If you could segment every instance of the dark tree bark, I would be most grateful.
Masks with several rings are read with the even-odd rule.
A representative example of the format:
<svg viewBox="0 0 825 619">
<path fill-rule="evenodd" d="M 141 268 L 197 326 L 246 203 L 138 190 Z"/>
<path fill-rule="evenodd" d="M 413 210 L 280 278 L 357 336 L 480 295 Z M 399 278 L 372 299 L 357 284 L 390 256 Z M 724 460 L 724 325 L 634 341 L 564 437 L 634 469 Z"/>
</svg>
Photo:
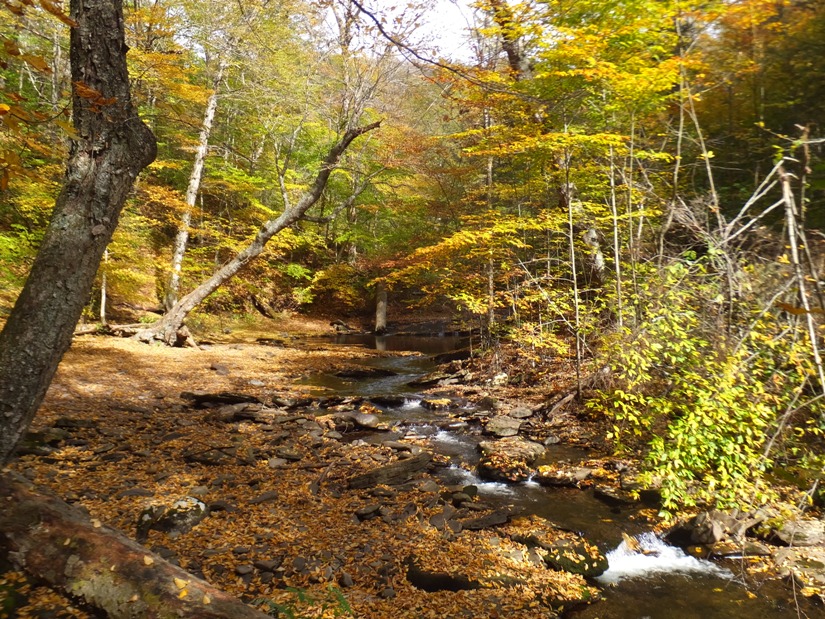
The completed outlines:
<svg viewBox="0 0 825 619">
<path fill-rule="evenodd" d="M 160 320 L 149 327 L 136 333 L 137 338 L 144 341 L 160 340 L 169 345 L 182 345 L 188 337 L 188 332 L 182 330 L 184 321 L 190 312 L 227 281 L 234 276 L 249 262 L 261 254 L 267 242 L 282 230 L 298 221 L 319 199 L 334 168 L 345 151 L 356 138 L 378 127 L 380 122 L 348 130 L 340 140 L 329 151 L 313 183 L 303 196 L 300 201 L 287 207 L 281 215 L 276 219 L 265 222 L 252 242 L 237 255 L 221 267 L 190 293 L 181 298 Z"/>
<path fill-rule="evenodd" d="M 0 336 L 0 462 L 5 462 L 34 417 L 61 358 L 70 345 L 73 332 L 90 292 L 102 255 L 112 236 L 125 200 L 139 172 L 155 159 L 156 145 L 153 134 L 140 120 L 131 102 L 126 61 L 121 0 L 71 0 L 71 16 L 77 24 L 71 30 L 70 49 L 74 129 L 79 137 L 73 140 L 63 188 L 57 199 L 50 223 L 29 277 Z"/>
<path fill-rule="evenodd" d="M 268 616 L 251 608 L 235 598 L 167 562 L 117 531 L 90 520 L 86 515 L 52 495 L 36 491 L 20 477 L 0 474 L 0 546 L 4 546 L 15 564 L 60 589 L 106 612 L 107 616 L 116 619 L 126 618 L 159 619 L 187 617 L 195 619 L 263 619 Z"/>
<path fill-rule="evenodd" d="M 506 53 L 512 76 L 517 81 L 521 79 L 526 72 L 526 64 L 521 47 L 521 41 L 517 31 L 517 23 L 511 7 L 507 4 L 506 0 L 491 0 L 490 5 L 492 9 L 493 19 L 500 29 L 502 50 Z"/>
</svg>

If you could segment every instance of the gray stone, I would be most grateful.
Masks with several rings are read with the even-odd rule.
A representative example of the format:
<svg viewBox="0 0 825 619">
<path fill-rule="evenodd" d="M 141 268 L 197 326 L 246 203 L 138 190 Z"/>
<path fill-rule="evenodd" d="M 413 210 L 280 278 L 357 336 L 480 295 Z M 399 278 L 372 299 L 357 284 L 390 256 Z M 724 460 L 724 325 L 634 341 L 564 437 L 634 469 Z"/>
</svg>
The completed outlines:
<svg viewBox="0 0 825 619">
<path fill-rule="evenodd" d="M 506 416 L 497 416 L 490 419 L 484 427 L 484 432 L 498 437 L 505 437 L 517 435 L 523 421 Z"/>
<path fill-rule="evenodd" d="M 484 441 L 479 444 L 479 448 L 483 455 L 487 456 L 497 454 L 505 454 L 509 459 L 522 460 L 529 465 L 545 453 L 545 448 L 541 444 L 516 437 L 507 437 L 497 441 Z"/>
<path fill-rule="evenodd" d="M 530 408 L 525 405 L 520 405 L 507 412 L 507 416 L 516 419 L 523 419 L 528 418 L 534 415 L 534 411 Z"/>
<path fill-rule="evenodd" d="M 799 519 L 785 522 L 779 529 L 774 531 L 774 537 L 783 544 L 796 547 L 805 546 L 820 546 L 825 545 L 825 521 L 810 519 Z"/>
<path fill-rule="evenodd" d="M 254 570 L 254 566 L 246 564 L 242 564 L 235 567 L 235 573 L 242 576 L 244 575 L 251 574 Z"/>
</svg>

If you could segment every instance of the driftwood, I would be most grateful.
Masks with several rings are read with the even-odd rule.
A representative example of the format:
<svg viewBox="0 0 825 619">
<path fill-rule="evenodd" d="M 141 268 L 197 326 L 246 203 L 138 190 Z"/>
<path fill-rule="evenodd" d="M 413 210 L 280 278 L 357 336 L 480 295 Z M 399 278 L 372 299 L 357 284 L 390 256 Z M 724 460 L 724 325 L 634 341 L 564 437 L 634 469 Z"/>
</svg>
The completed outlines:
<svg viewBox="0 0 825 619">
<path fill-rule="evenodd" d="M 196 619 L 265 619 L 269 616 L 246 605 L 237 599 L 169 563 L 119 532 L 103 525 L 53 495 L 33 489 L 27 481 L 11 472 L 0 476 L 0 546 L 6 550 L 12 563 L 55 588 L 66 592 L 105 612 L 111 618 L 169 619 L 182 617 Z"/>
<path fill-rule="evenodd" d="M 415 473 L 424 469 L 428 466 L 431 460 L 431 453 L 423 452 L 415 456 L 376 468 L 354 477 L 347 483 L 350 489 L 363 489 L 382 484 L 387 485 L 397 485 L 408 481 Z"/>
</svg>

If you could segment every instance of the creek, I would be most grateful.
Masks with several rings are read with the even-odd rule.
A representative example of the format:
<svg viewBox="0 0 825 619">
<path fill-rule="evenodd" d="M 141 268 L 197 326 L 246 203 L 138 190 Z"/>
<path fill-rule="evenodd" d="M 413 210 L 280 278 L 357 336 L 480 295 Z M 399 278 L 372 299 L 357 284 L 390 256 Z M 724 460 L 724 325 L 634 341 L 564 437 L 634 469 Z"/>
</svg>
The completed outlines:
<svg viewBox="0 0 825 619">
<path fill-rule="evenodd" d="M 565 529 L 578 532 L 605 552 L 610 568 L 594 582 L 602 589 L 605 600 L 567 614 L 578 619 L 778 619 L 822 616 L 822 610 L 801 599 L 796 600 L 786 583 L 774 581 L 746 585 L 743 573 L 736 561 L 713 562 L 689 556 L 682 550 L 668 545 L 654 535 L 638 516 L 640 507 L 607 505 L 587 489 L 543 487 L 533 482 L 511 484 L 484 481 L 475 474 L 475 466 L 479 459 L 477 445 L 482 439 L 478 427 L 446 417 L 421 405 L 423 398 L 409 383 L 435 369 L 434 355 L 453 351 L 465 342 L 456 337 L 342 335 L 336 337 L 335 344 L 364 346 L 382 351 L 399 351 L 399 355 L 381 355 L 363 362 L 364 367 L 391 371 L 393 375 L 350 380 L 328 375 L 313 375 L 302 382 L 317 388 L 319 395 L 360 396 L 378 403 L 396 438 L 407 436 L 425 437 L 433 451 L 449 457 L 452 464 L 439 474 L 445 484 L 475 485 L 484 502 L 496 506 L 510 506 L 526 515 L 535 515 Z M 590 456 L 586 449 L 559 444 L 547 446 L 544 463 L 563 462 L 574 464 Z M 358 435 L 358 440 L 378 442 L 388 439 L 387 432 L 365 432 Z M 623 532 L 635 538 L 640 546 L 636 551 L 630 551 L 622 540 Z"/>
</svg>

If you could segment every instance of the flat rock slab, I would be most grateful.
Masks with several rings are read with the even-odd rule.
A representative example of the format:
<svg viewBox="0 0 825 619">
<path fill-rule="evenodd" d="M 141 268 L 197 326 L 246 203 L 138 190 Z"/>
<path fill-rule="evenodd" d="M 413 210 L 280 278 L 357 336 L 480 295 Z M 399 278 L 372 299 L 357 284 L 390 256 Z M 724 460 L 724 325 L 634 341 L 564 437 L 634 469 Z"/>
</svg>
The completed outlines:
<svg viewBox="0 0 825 619">
<path fill-rule="evenodd" d="M 397 485 L 408 481 L 414 474 L 427 468 L 432 458 L 430 452 L 423 452 L 417 455 L 373 469 L 350 479 L 348 486 L 352 489 L 366 489 L 380 484 L 389 485 Z"/>
</svg>

